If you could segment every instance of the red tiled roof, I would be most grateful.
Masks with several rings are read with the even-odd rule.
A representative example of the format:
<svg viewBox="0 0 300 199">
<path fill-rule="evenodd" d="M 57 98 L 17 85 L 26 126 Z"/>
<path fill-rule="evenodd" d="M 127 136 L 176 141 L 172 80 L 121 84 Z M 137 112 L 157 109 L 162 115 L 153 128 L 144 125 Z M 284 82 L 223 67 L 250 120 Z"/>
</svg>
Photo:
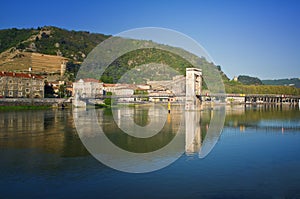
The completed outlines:
<svg viewBox="0 0 300 199">
<path fill-rule="evenodd" d="M 0 76 L 5 77 L 9 77 L 24 78 L 31 78 L 44 79 L 43 77 L 38 75 L 32 74 L 21 73 L 9 72 L 2 72 L 4 71 L 0 72 Z"/>
<path fill-rule="evenodd" d="M 105 83 L 102 85 L 105 87 L 114 87 L 118 84 L 113 84 Z"/>
</svg>

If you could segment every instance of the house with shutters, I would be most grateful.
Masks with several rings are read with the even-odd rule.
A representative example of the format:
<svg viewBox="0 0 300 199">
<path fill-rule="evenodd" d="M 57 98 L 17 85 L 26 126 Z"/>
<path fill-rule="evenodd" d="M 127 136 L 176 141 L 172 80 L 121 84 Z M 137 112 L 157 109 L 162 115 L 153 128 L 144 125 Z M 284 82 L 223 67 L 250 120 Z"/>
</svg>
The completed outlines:
<svg viewBox="0 0 300 199">
<path fill-rule="evenodd" d="M 0 98 L 44 98 L 44 78 L 38 75 L 26 73 L 5 72 L 1 71 L 3 72 L 0 72 Z"/>
</svg>

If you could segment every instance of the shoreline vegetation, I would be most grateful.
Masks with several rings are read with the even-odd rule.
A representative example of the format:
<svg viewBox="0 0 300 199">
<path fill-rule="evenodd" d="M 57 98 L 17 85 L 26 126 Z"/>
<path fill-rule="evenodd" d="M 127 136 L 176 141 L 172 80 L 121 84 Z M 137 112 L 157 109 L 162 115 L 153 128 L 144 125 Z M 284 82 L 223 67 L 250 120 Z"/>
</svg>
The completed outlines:
<svg viewBox="0 0 300 199">
<path fill-rule="evenodd" d="M 40 106 L 34 105 L 25 105 L 27 106 L 21 105 L 13 105 L 9 106 L 0 106 L 0 111 L 4 111 L 19 110 L 42 110 L 54 108 L 51 106 L 47 106 L 41 105 L 43 106 L 38 105 Z"/>
</svg>

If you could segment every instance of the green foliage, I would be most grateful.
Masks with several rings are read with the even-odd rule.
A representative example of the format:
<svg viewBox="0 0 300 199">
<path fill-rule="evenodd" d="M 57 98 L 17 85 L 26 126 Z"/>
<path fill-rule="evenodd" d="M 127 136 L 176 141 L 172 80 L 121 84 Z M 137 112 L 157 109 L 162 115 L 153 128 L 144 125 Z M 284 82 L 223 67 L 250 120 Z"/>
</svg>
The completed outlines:
<svg viewBox="0 0 300 199">
<path fill-rule="evenodd" d="M 101 78 L 101 81 L 108 83 L 117 83 L 120 78 L 128 71 L 133 68 L 140 65 L 152 63 L 158 63 L 170 66 L 175 70 L 181 74 L 185 76 L 185 69 L 188 67 L 194 67 L 190 63 L 181 57 L 177 55 L 170 52 L 158 49 L 152 48 L 145 49 L 141 49 L 127 53 L 120 57 L 110 64 L 110 66 L 106 69 Z M 145 83 L 145 79 L 137 79 L 136 75 L 131 81 L 137 83 Z M 156 75 L 155 71 L 151 73 L 149 71 L 149 75 Z M 147 78 L 152 79 L 152 76 Z M 155 80 L 161 80 L 160 78 Z"/>
<path fill-rule="evenodd" d="M 100 34 L 96 34 L 83 31 L 71 31 L 49 26 L 35 29 L 12 29 L 0 30 L 0 53 L 12 47 L 25 51 L 29 50 L 28 47 L 33 41 L 36 47 L 36 52 L 53 55 L 61 55 L 70 59 L 66 67 L 66 77 L 73 82 L 80 67 L 80 64 L 93 48 L 101 42 L 110 36 Z M 160 63 L 171 67 L 180 74 L 185 75 L 185 68 L 194 66 L 180 56 L 169 51 L 152 48 L 146 48 L 127 53 L 115 60 L 103 73 L 101 80 L 106 83 L 115 83 L 128 71 L 138 66 L 153 63 Z M 226 88 L 226 93 L 277 94 L 283 94 L 300 95 L 300 89 L 289 86 L 279 86 L 259 85 L 262 83 L 258 78 L 246 76 L 239 76 L 238 79 L 240 82 L 229 81 L 228 77 L 221 71 L 221 66 L 216 66 L 212 63 L 207 62 L 205 58 L 201 58 L 201 65 L 205 68 L 215 67 L 220 72 Z M 292 79 L 270 80 L 263 80 L 263 84 L 280 85 L 285 85 L 294 84 L 296 87 L 300 87 L 300 80 L 296 78 Z M 138 76 L 138 77 L 129 76 L 130 83 L 146 83 L 146 78 Z M 157 70 L 152 73 L 146 72 L 150 75 L 147 78 L 154 80 L 163 80 L 157 77 Z M 205 80 L 209 82 L 210 74 L 203 74 Z M 203 90 L 207 89 L 207 82 L 203 81 Z M 106 99 L 106 102 L 110 105 L 112 99 Z M 64 87 L 59 94 L 64 95 Z M 49 95 L 51 95 L 51 88 L 49 88 Z M 90 76 L 94 78 L 101 78 L 96 76 Z M 219 85 L 210 85 L 210 87 L 215 86 Z M 164 77 L 167 79 L 172 77 Z M 32 37 L 30 41 L 28 39 Z"/>
<path fill-rule="evenodd" d="M 0 111 L 5 111 L 20 110 L 38 110 L 49 109 L 52 107 L 50 106 L 43 106 L 31 105 L 33 106 L 29 105 L 31 106 L 0 106 Z"/>
<path fill-rule="evenodd" d="M 12 47 L 18 46 L 20 48 L 24 49 L 25 47 L 25 45 L 20 43 L 25 40 L 26 40 L 31 36 L 37 33 L 37 31 L 33 29 L 19 29 L 13 28 L 11 29 L 0 30 L 0 53 Z"/>
<path fill-rule="evenodd" d="M 135 90 L 134 93 L 134 95 L 148 95 L 148 91 L 146 90 Z"/>
<path fill-rule="evenodd" d="M 147 90 L 135 90 L 134 93 L 134 95 L 143 95 L 147 96 L 149 94 Z M 145 101 L 149 101 L 149 98 L 145 97 L 146 98 L 140 98 L 140 100 Z"/>
<path fill-rule="evenodd" d="M 279 86 L 259 85 L 250 85 L 234 84 L 230 84 L 226 83 L 225 86 L 226 93 L 246 94 L 266 94 L 293 95 L 300 95 L 300 89 L 298 88 L 287 86 Z"/>
<path fill-rule="evenodd" d="M 0 30 L 0 53 L 6 50 L 11 47 L 16 47 L 17 49 L 24 50 L 34 41 L 36 47 L 36 52 L 42 53 L 44 54 L 55 55 L 59 54 L 72 60 L 77 61 L 83 61 L 84 59 L 93 48 L 101 42 L 109 37 L 108 35 L 91 33 L 84 31 L 70 31 L 63 29 L 55 27 L 49 26 L 44 26 L 46 27 L 35 29 L 15 29 L 17 28 L 10 29 Z M 34 40 L 25 41 L 34 35 L 36 35 Z"/>
<path fill-rule="evenodd" d="M 269 80 L 262 80 L 263 84 L 268 85 L 293 85 L 298 88 L 300 88 L 300 79 L 298 78 L 292 78 L 290 79 L 285 79 Z"/>
<path fill-rule="evenodd" d="M 107 98 L 105 99 L 104 100 L 104 104 L 108 106 L 111 106 L 113 101 L 111 98 Z M 108 96 L 112 96 L 112 92 L 107 92 L 106 95 Z"/>
<path fill-rule="evenodd" d="M 240 75 L 239 77 L 238 75 L 238 81 L 244 84 L 249 85 L 262 85 L 262 81 L 258 78 L 256 77 L 252 77 L 244 75 Z"/>
<path fill-rule="evenodd" d="M 63 84 L 59 86 L 59 89 L 58 94 L 59 98 L 64 98 L 66 95 L 66 85 L 63 85 Z"/>
<path fill-rule="evenodd" d="M 101 34 L 95 34 L 84 31 L 70 31 L 54 27 L 44 27 L 41 31 L 45 31 L 42 35 L 41 39 L 36 40 L 35 45 L 36 43 L 37 51 L 41 53 L 55 55 L 59 52 L 65 57 L 69 58 L 76 61 L 83 61 L 90 51 L 97 45 L 104 40 L 108 38 L 108 36 Z M 50 34 L 46 34 L 46 31 L 51 31 Z"/>
<path fill-rule="evenodd" d="M 76 63 L 72 62 L 74 61 L 69 61 L 68 63 L 67 61 L 66 68 L 65 77 L 70 81 L 74 82 L 77 74 L 80 68 L 80 64 Z"/>
</svg>

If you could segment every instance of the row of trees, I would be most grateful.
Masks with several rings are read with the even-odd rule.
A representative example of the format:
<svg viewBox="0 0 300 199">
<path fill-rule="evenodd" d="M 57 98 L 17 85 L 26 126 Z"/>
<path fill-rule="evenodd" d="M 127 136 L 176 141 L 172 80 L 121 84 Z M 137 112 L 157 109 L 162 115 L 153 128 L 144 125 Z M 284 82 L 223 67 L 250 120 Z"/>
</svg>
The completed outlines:
<svg viewBox="0 0 300 199">
<path fill-rule="evenodd" d="M 300 95 L 300 89 L 290 86 L 282 86 L 262 85 L 250 85 L 234 84 L 236 85 L 225 84 L 225 89 L 227 93 L 232 93 L 251 94 L 278 94 L 283 95 L 281 94 L 288 95 Z"/>
</svg>

